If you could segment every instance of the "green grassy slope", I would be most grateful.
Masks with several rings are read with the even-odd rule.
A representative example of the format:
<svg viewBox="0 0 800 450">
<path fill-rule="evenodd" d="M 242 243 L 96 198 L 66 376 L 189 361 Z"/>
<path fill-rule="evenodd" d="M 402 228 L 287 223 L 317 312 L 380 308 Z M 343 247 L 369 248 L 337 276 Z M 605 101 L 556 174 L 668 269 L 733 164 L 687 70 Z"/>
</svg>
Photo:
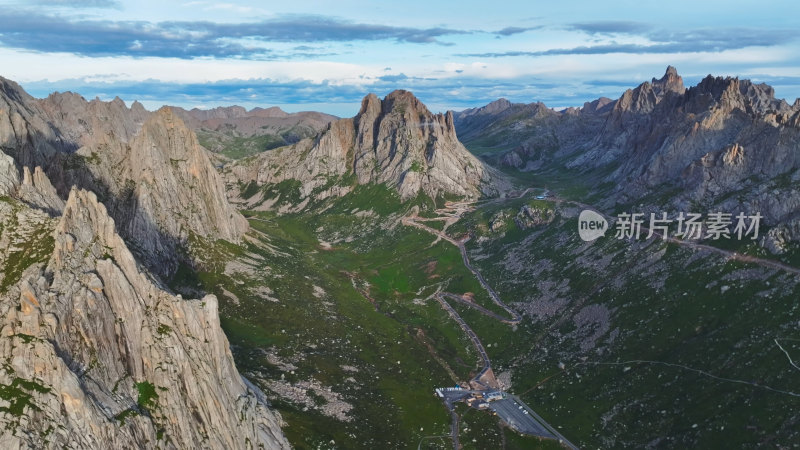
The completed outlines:
<svg viewBox="0 0 800 450">
<path fill-rule="evenodd" d="M 404 448 L 416 446 L 424 436 L 447 435 L 451 417 L 432 390 L 466 380 L 479 369 L 478 356 L 456 323 L 452 321 L 431 296 L 438 289 L 459 293 L 474 292 L 476 301 L 488 307 L 494 305 L 462 262 L 458 249 L 446 242 L 434 243 L 431 235 L 399 223 L 402 213 L 414 205 L 429 209 L 433 206 L 423 201 L 404 204 L 384 186 L 361 187 L 345 198 L 330 201 L 323 214 L 310 213 L 278 216 L 268 213 L 250 213 L 251 238 L 245 246 L 193 241 L 195 253 L 207 256 L 197 271 L 184 267 L 171 285 L 190 295 L 194 288 L 218 294 L 223 326 L 233 346 L 238 368 L 266 391 L 288 424 L 284 431 L 296 448 Z M 331 403 L 308 382 L 328 388 L 353 408 L 347 412 L 350 422 L 330 417 L 322 410 Z M 276 380 L 309 392 L 298 402 L 280 395 Z M 441 439 L 426 439 L 424 448 L 444 448 Z M 509 326 L 493 323 L 498 330 Z"/>
</svg>

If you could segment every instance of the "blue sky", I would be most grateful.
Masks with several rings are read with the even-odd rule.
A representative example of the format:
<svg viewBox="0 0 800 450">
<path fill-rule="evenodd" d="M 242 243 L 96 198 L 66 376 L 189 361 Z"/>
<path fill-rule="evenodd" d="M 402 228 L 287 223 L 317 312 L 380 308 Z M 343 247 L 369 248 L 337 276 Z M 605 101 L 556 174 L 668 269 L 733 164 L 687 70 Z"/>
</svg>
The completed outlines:
<svg viewBox="0 0 800 450">
<path fill-rule="evenodd" d="M 708 74 L 739 76 L 774 85 L 777 95 L 791 102 L 800 95 L 800 8 L 796 1 L 672 1 L 668 2 L 526 1 L 325 1 L 89 0 L 0 1 L 0 75 L 17 81 L 39 98 L 57 90 L 72 90 L 90 98 L 138 100 L 151 110 L 165 104 L 196 108 L 238 104 L 248 107 L 278 105 L 289 111 L 319 110 L 342 116 L 354 116 L 362 97 L 370 91 L 382 96 L 397 88 L 411 90 L 434 111 L 481 106 L 502 96 L 516 102 L 542 101 L 553 107 L 578 106 L 601 95 L 616 98 L 627 88 L 663 74 L 667 65 L 675 65 L 689 86 Z"/>
</svg>

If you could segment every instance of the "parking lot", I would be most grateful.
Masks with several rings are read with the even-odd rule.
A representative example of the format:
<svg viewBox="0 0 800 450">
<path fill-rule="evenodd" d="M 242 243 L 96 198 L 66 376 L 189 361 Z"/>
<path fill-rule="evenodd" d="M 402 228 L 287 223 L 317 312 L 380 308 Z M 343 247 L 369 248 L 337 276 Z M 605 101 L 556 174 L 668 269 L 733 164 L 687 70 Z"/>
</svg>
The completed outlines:
<svg viewBox="0 0 800 450">
<path fill-rule="evenodd" d="M 516 402 L 512 397 L 509 397 L 491 402 L 489 407 L 505 422 L 513 428 L 523 433 L 548 438 L 556 438 L 551 432 L 535 419 L 530 410 L 523 404 Z"/>
</svg>

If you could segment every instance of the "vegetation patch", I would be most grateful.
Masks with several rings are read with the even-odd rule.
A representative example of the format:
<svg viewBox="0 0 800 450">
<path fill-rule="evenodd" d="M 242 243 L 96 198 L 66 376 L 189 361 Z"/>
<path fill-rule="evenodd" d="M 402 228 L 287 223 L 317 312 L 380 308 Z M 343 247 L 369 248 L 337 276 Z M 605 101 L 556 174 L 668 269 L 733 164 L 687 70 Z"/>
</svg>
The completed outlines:
<svg viewBox="0 0 800 450">
<path fill-rule="evenodd" d="M 26 408 L 30 408 L 37 411 L 41 410 L 33 403 L 33 397 L 32 393 L 49 393 L 51 389 L 44 386 L 35 381 L 15 377 L 10 384 L 0 384 L 0 399 L 5 400 L 10 405 L 0 407 L 0 411 L 8 413 L 16 417 L 22 416 Z"/>
<path fill-rule="evenodd" d="M 138 398 L 137 403 L 140 408 L 147 410 L 151 410 L 156 407 L 156 403 L 158 398 L 158 394 L 154 385 L 147 381 L 134 384 L 138 392 Z"/>
</svg>

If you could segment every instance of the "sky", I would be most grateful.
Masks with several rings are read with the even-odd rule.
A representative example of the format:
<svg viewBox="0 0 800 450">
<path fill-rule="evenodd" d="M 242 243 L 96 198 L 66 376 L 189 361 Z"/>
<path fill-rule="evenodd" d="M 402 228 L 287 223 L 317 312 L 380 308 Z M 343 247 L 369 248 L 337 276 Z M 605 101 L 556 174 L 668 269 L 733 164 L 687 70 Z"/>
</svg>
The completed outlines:
<svg viewBox="0 0 800 450">
<path fill-rule="evenodd" d="M 75 91 L 87 98 L 138 100 L 151 110 L 168 105 L 205 108 L 238 104 L 249 108 L 279 106 L 288 111 L 317 110 L 345 117 L 354 116 L 367 92 L 383 96 L 396 89 L 412 90 L 433 112 L 481 106 L 502 97 L 517 102 L 542 101 L 553 108 L 577 106 L 602 96 L 617 98 L 626 89 L 662 75 L 668 65 L 676 66 L 688 87 L 707 75 L 736 76 L 773 85 L 777 96 L 792 102 L 800 96 L 800 1 L 595 1 L 572 0 L 472 1 L 417 0 L 393 1 L 312 0 L 294 1 L 122 0 L 0 0 L 0 75 L 18 82 L 31 94 L 41 98 L 54 91 Z"/>
</svg>

